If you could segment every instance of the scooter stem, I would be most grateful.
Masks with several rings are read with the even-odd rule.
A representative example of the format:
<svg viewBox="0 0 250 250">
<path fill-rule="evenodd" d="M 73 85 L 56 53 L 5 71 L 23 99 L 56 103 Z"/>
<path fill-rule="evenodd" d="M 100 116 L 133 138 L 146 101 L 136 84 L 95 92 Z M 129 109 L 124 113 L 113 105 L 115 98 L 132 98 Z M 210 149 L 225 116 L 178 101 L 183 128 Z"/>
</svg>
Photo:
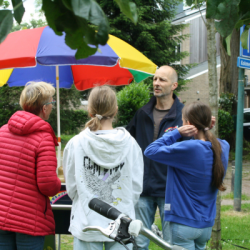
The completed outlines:
<svg viewBox="0 0 250 250">
<path fill-rule="evenodd" d="M 165 241 L 160 237 L 156 235 L 150 230 L 143 226 L 142 226 L 140 230 L 140 234 L 144 235 L 146 237 L 152 241 L 163 249 L 168 250 L 186 250 L 185 248 L 175 245 L 171 245 Z"/>
</svg>

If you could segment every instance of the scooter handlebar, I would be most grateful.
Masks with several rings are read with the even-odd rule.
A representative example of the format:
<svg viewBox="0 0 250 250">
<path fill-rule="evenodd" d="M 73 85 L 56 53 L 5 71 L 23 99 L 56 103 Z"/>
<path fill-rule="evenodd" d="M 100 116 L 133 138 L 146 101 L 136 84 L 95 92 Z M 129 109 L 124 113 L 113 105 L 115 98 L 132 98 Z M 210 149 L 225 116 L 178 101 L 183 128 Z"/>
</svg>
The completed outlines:
<svg viewBox="0 0 250 250">
<path fill-rule="evenodd" d="M 89 205 L 88 203 L 89 208 L 100 214 L 105 217 L 112 220 L 116 220 L 122 213 L 115 208 L 104 202 L 96 198 L 92 198 L 94 199 L 90 200 Z"/>
</svg>

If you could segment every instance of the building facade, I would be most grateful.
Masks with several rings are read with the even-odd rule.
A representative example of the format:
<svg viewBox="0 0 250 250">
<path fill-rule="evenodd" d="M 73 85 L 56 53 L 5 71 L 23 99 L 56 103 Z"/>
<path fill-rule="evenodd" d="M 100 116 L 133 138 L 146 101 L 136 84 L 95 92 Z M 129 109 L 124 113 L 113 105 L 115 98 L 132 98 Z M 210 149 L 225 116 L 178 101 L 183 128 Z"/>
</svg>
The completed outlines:
<svg viewBox="0 0 250 250">
<path fill-rule="evenodd" d="M 207 31 L 206 27 L 204 23 L 205 19 L 206 10 L 205 6 L 201 7 L 200 10 L 192 10 L 189 6 L 185 5 L 185 1 L 178 6 L 177 13 L 175 19 L 171 22 L 174 24 L 184 23 L 189 25 L 181 32 L 184 34 L 188 34 L 189 36 L 180 46 L 179 50 L 189 52 L 190 55 L 177 63 L 186 64 L 196 64 L 196 66 L 190 70 L 189 74 L 185 78 L 192 80 L 187 86 L 187 90 L 180 92 L 179 97 L 183 103 L 189 103 L 196 100 L 200 100 L 206 103 L 210 102 L 209 101 L 209 94 L 208 73 L 207 50 Z M 217 59 L 217 71 L 218 89 L 219 91 L 220 73 L 220 36 L 217 32 L 216 37 Z M 250 86 L 245 88 L 245 107 L 250 107 Z M 245 74 L 249 76 L 249 85 L 250 83 L 250 71 L 245 69 Z"/>
</svg>

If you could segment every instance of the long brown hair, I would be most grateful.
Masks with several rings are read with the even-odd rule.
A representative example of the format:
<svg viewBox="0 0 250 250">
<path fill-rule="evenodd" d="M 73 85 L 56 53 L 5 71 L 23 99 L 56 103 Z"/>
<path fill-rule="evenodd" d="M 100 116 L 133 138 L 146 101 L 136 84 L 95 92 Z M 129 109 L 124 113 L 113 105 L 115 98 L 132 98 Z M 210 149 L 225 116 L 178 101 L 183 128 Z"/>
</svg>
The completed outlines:
<svg viewBox="0 0 250 250">
<path fill-rule="evenodd" d="M 85 124 L 85 128 L 90 127 L 88 128 L 92 131 L 100 130 L 101 128 L 101 120 L 95 115 L 101 115 L 103 120 L 104 119 L 109 119 L 114 117 L 116 113 L 117 109 L 117 102 L 116 95 L 115 91 L 108 86 L 106 85 L 102 85 L 104 86 L 99 86 L 92 89 L 89 96 L 88 101 L 88 111 L 90 116 L 92 117 L 90 121 L 89 121 Z"/>
<path fill-rule="evenodd" d="M 185 120 L 189 121 L 191 125 L 194 125 L 200 132 L 200 130 L 204 132 L 205 139 L 206 141 L 210 141 L 212 145 L 213 157 L 213 179 L 212 184 L 216 187 L 221 191 L 225 191 L 226 189 L 223 183 L 224 172 L 224 168 L 223 164 L 221 160 L 221 156 L 222 152 L 220 143 L 219 142 L 214 135 L 208 128 L 210 128 L 211 124 L 211 119 L 212 115 L 211 110 L 209 106 L 199 101 L 200 102 L 194 102 L 189 104 L 184 107 L 182 113 Z"/>
</svg>

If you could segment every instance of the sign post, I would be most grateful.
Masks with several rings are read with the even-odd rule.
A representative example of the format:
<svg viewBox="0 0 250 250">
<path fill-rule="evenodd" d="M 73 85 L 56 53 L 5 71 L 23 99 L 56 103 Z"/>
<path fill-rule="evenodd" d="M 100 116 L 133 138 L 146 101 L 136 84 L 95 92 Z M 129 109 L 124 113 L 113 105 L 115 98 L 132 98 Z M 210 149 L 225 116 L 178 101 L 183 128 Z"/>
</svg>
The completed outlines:
<svg viewBox="0 0 250 250">
<path fill-rule="evenodd" d="M 250 40 L 248 37 L 248 49 L 243 49 L 240 42 L 240 55 L 237 60 L 237 66 L 239 67 L 238 88 L 238 92 L 237 115 L 236 138 L 236 143 L 235 172 L 234 195 L 234 210 L 237 211 L 241 211 L 241 202 L 242 180 L 242 165 L 243 143 L 243 122 L 244 100 L 244 84 L 245 86 L 244 75 L 245 69 L 250 69 Z M 241 35 L 244 30 L 244 25 L 241 29 Z"/>
</svg>

